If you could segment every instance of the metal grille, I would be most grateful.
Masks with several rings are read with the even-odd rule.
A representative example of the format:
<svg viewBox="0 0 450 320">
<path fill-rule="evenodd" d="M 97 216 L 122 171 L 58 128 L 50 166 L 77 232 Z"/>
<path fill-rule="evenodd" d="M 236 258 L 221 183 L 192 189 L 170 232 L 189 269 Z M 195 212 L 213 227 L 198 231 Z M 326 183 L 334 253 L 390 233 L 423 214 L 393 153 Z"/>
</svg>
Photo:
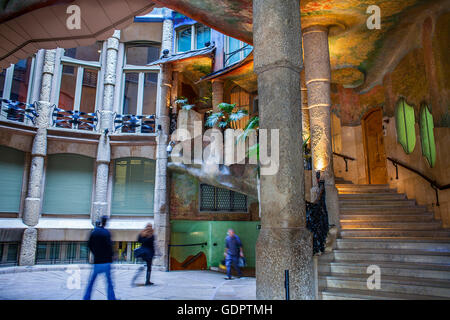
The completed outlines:
<svg viewBox="0 0 450 320">
<path fill-rule="evenodd" d="M 200 184 L 200 211 L 211 211 L 234 212 L 248 212 L 247 203 L 247 196 L 236 192 L 221 188 L 219 188 L 205 184 Z"/>
</svg>

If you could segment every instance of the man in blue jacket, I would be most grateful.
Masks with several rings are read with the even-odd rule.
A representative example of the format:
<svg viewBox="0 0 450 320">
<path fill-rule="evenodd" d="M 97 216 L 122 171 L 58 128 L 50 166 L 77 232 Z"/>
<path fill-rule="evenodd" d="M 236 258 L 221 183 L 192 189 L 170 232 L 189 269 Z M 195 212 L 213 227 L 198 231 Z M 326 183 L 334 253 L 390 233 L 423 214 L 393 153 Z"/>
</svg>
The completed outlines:
<svg viewBox="0 0 450 320">
<path fill-rule="evenodd" d="M 107 216 L 102 216 L 101 222 L 96 224 L 96 226 L 92 232 L 88 241 L 88 246 L 94 256 L 94 266 L 84 298 L 84 300 L 90 300 L 93 285 L 98 274 L 104 273 L 107 280 L 107 294 L 108 300 L 116 300 L 111 274 L 111 266 L 113 255 L 113 250 L 110 232 L 105 228 L 108 218 Z"/>
<path fill-rule="evenodd" d="M 227 233 L 225 251 L 225 263 L 227 271 L 227 280 L 232 280 L 231 273 L 231 269 L 232 265 L 238 272 L 238 277 L 242 277 L 242 273 L 239 267 L 239 258 L 244 257 L 241 240 L 235 233 L 233 229 L 229 229 Z"/>
</svg>

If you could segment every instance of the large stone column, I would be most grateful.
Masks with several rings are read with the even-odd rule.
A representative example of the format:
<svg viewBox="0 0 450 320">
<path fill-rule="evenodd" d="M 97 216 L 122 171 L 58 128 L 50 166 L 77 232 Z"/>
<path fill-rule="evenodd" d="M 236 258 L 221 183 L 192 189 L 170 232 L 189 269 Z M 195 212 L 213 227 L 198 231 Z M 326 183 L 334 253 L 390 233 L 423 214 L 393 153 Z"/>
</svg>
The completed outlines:
<svg viewBox="0 0 450 320">
<path fill-rule="evenodd" d="M 331 115 L 330 111 L 331 105 L 330 87 L 331 77 L 331 73 L 328 38 L 328 28 L 321 26 L 312 26 L 303 30 L 303 41 L 305 64 L 305 74 L 307 90 L 311 137 L 311 146 L 314 171 L 321 171 L 321 178 L 325 179 L 326 201 L 330 225 L 335 225 L 339 230 L 339 208 L 338 193 L 336 188 L 333 167 L 333 159 L 331 129 Z M 317 183 L 313 173 L 313 186 Z"/>
<path fill-rule="evenodd" d="M 109 137 L 107 132 L 113 132 L 113 117 L 114 95 L 116 83 L 116 71 L 118 56 L 120 34 L 120 30 L 115 30 L 113 36 L 107 40 L 105 69 L 104 80 L 104 86 L 102 104 L 100 108 L 99 131 L 101 134 L 98 145 L 96 163 L 96 175 L 95 190 L 91 215 L 91 219 L 93 224 L 103 215 L 109 215 L 107 194 L 110 158 L 111 151 Z"/>
<path fill-rule="evenodd" d="M 154 226 L 156 233 L 156 238 L 159 254 L 155 260 L 155 265 L 168 269 L 168 245 L 170 241 L 169 194 L 167 164 L 168 160 L 167 149 L 169 134 L 170 119 L 168 114 L 169 110 L 168 106 L 170 103 L 170 90 L 172 79 L 172 67 L 166 63 L 161 66 L 161 72 L 158 81 L 160 89 L 160 99 L 157 104 L 156 121 L 157 128 L 160 128 L 157 133 L 156 167 L 155 178 L 154 201 Z M 173 21 L 166 14 L 166 18 L 163 23 L 163 45 L 162 50 L 171 50 L 173 25 Z"/>
<path fill-rule="evenodd" d="M 47 153 L 47 129 L 50 122 L 50 117 L 51 107 L 50 100 L 53 75 L 55 67 L 55 58 L 56 50 L 46 50 L 44 56 L 41 87 L 39 101 L 35 103 L 39 117 L 36 117 L 36 125 L 37 129 L 32 146 L 31 159 L 31 164 L 29 174 L 27 196 L 24 204 L 23 221 L 29 228 L 25 229 L 22 240 L 19 261 L 19 265 L 35 265 L 35 260 L 37 237 L 37 229 L 34 227 L 38 224 L 41 208 L 41 201 L 42 181 L 44 170 L 44 164 Z"/>
<path fill-rule="evenodd" d="M 261 175 L 260 185 L 261 229 L 256 246 L 256 295 L 258 299 L 285 299 L 285 270 L 289 270 L 290 278 L 290 299 L 314 299 L 314 288 L 312 235 L 306 228 L 306 222 L 304 191 L 304 173 L 301 149 L 302 140 L 301 133 L 301 105 L 300 74 L 302 67 L 300 8 L 298 0 L 285 0 L 281 6 L 279 0 L 253 0 L 253 29 L 255 53 L 254 69 L 258 77 L 258 89 L 260 114 L 260 130 L 279 130 L 279 170 L 273 175 Z"/>
<path fill-rule="evenodd" d="M 220 103 L 224 102 L 224 81 L 219 79 L 215 79 L 213 80 L 212 81 L 212 102 L 213 112 L 217 112 L 219 111 L 218 106 Z"/>
</svg>

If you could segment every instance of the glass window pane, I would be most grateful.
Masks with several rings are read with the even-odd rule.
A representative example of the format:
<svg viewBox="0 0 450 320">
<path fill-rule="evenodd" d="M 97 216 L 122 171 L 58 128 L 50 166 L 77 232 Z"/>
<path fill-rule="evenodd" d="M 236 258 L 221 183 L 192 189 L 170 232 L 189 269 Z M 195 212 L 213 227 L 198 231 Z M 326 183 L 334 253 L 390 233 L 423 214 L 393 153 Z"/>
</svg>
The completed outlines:
<svg viewBox="0 0 450 320">
<path fill-rule="evenodd" d="M 92 45 L 88 46 L 84 46 L 75 48 L 65 49 L 65 53 L 64 54 L 65 56 L 80 60 L 89 61 L 99 61 L 100 59 L 100 55 L 102 44 L 98 42 Z"/>
<path fill-rule="evenodd" d="M 241 47 L 241 41 L 238 40 L 230 37 L 228 39 L 228 50 L 226 58 L 227 60 L 226 64 L 229 65 L 238 62 L 240 59 L 240 52 L 233 53 Z"/>
<path fill-rule="evenodd" d="M 9 243 L 8 246 L 7 258 L 7 262 L 12 262 L 17 261 L 18 247 L 18 245 L 14 243 Z"/>
<path fill-rule="evenodd" d="M 198 25 L 196 28 L 196 49 L 200 49 L 206 47 L 206 43 L 209 42 L 210 42 L 210 32 L 211 32 L 209 27 L 202 25 Z"/>
<path fill-rule="evenodd" d="M 3 69 L 0 73 L 0 98 L 4 97 L 3 96 L 4 87 L 6 74 L 6 69 Z"/>
<path fill-rule="evenodd" d="M 112 214 L 131 215 L 153 215 L 154 178 L 155 176 L 155 160 L 139 158 L 127 158 L 115 161 L 115 171 L 113 191 Z"/>
<path fill-rule="evenodd" d="M 73 110 L 74 104 L 76 85 L 77 71 L 78 67 L 66 65 L 63 65 L 61 80 L 60 88 L 59 103 L 59 107 L 65 110 Z"/>
<path fill-rule="evenodd" d="M 80 111 L 91 113 L 95 112 L 96 93 L 97 89 L 97 82 L 98 70 L 94 69 L 89 69 L 85 68 L 83 74 L 82 91 L 81 96 L 80 107 Z"/>
<path fill-rule="evenodd" d="M 235 192 L 232 192 L 233 200 L 233 208 L 231 208 L 235 211 L 247 211 L 247 196 L 243 194 Z"/>
<path fill-rule="evenodd" d="M 191 35 L 192 31 L 190 26 L 181 30 L 177 31 L 177 51 L 180 52 L 190 51 L 191 49 Z"/>
<path fill-rule="evenodd" d="M 127 48 L 126 54 L 126 58 L 127 64 L 132 65 L 146 65 L 150 63 L 159 59 L 160 47 L 155 45 L 140 45 L 136 46 L 131 46 Z"/>
<path fill-rule="evenodd" d="M 200 210 L 202 211 L 211 210 L 215 210 L 215 188 L 212 186 L 204 184 L 201 184 L 200 188 L 200 198 L 201 196 L 200 203 Z"/>
<path fill-rule="evenodd" d="M 123 114 L 129 114 L 136 115 L 137 111 L 137 98 L 139 78 L 139 73 L 125 73 L 125 86 L 124 90 L 123 109 Z"/>
<path fill-rule="evenodd" d="M 0 243 L 0 265 L 2 261 L 3 260 L 4 244 L 2 243 Z"/>
<path fill-rule="evenodd" d="M 27 96 L 30 76 L 31 70 L 32 58 L 27 58 L 29 59 L 24 59 L 15 64 L 14 68 L 10 99 L 19 101 L 23 102 L 27 102 Z"/>
<path fill-rule="evenodd" d="M 51 243 L 50 252 L 50 259 L 53 260 L 58 260 L 60 256 L 60 243 L 54 242 Z"/>
<path fill-rule="evenodd" d="M 25 156 L 24 152 L 11 148 L 0 145 L 0 212 L 10 212 L 19 213 L 20 200 L 22 189 L 22 181 L 24 169 Z"/>
<path fill-rule="evenodd" d="M 89 251 L 89 249 L 86 242 L 82 242 L 81 244 L 80 242 L 80 259 L 88 259 Z"/>
<path fill-rule="evenodd" d="M 72 242 L 73 243 L 67 243 L 66 252 L 66 259 L 68 260 L 72 260 L 76 258 L 76 256 L 77 244 Z"/>
<path fill-rule="evenodd" d="M 156 73 L 146 73 L 145 75 L 144 88 L 143 107 L 142 112 L 143 115 L 148 115 L 155 114 L 156 110 L 157 85 L 158 79 L 158 74 Z"/>
<path fill-rule="evenodd" d="M 47 243 L 43 242 L 45 243 L 40 242 L 37 246 L 37 258 L 38 260 L 42 260 L 46 259 L 46 257 Z"/>
<path fill-rule="evenodd" d="M 246 49 L 243 49 L 244 54 L 244 58 L 248 56 L 251 52 L 253 50 L 253 46 L 244 44 L 245 48 Z"/>
</svg>

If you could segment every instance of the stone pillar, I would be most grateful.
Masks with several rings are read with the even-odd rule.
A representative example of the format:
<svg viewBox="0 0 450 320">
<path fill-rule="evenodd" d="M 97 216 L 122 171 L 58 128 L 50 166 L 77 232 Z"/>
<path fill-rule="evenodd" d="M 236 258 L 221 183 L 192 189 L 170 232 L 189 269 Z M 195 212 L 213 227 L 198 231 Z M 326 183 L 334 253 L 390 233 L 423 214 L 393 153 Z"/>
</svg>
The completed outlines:
<svg viewBox="0 0 450 320">
<path fill-rule="evenodd" d="M 219 79 L 216 79 L 212 80 L 212 102 L 213 112 L 219 112 L 218 105 L 223 102 L 224 102 L 224 81 Z"/>
<path fill-rule="evenodd" d="M 156 126 L 160 128 L 157 133 L 156 167 L 155 178 L 154 201 L 154 228 L 156 232 L 156 239 L 159 255 L 155 260 L 154 264 L 168 270 L 168 245 L 170 241 L 169 193 L 168 182 L 167 164 L 168 160 L 167 149 L 169 134 L 170 119 L 168 114 L 169 110 L 170 99 L 172 76 L 172 70 L 171 65 L 166 64 L 162 64 L 160 75 L 158 79 L 160 90 L 160 98 L 157 104 L 156 121 Z M 171 50 L 173 26 L 173 21 L 167 16 L 163 23 L 163 45 L 162 50 Z"/>
<path fill-rule="evenodd" d="M 339 230 L 339 208 L 338 193 L 335 184 L 333 165 L 333 159 L 331 129 L 331 115 L 330 111 L 331 105 L 330 87 L 331 77 L 331 72 L 328 39 L 328 28 L 321 26 L 312 26 L 303 30 L 303 41 L 305 64 L 305 73 L 310 121 L 311 139 L 311 145 L 313 164 L 313 171 L 321 171 L 321 176 L 325 181 L 326 199 L 326 203 L 329 219 L 329 224 L 335 226 Z M 314 173 L 313 176 L 313 185 L 317 184 Z"/>
<path fill-rule="evenodd" d="M 278 0 L 253 0 L 253 32 L 255 52 L 254 69 L 258 77 L 258 87 L 260 115 L 260 130 L 279 130 L 279 170 L 273 175 L 261 175 L 260 184 L 261 231 L 256 245 L 256 295 L 258 299 L 285 299 L 285 269 L 290 271 L 290 299 L 314 299 L 314 287 L 312 235 L 306 228 L 306 218 L 304 194 L 304 172 L 301 151 L 301 113 L 300 74 L 302 67 L 300 8 L 298 0 L 285 0 L 281 6 Z"/>
<path fill-rule="evenodd" d="M 116 70 L 118 59 L 118 55 L 120 36 L 120 30 L 115 30 L 113 36 L 107 39 L 106 54 L 103 94 L 102 104 L 100 108 L 99 130 L 101 134 L 98 145 L 96 163 L 96 175 L 94 199 L 91 215 L 91 220 L 93 224 L 102 216 L 109 216 L 108 205 L 108 188 L 109 166 L 111 158 L 111 148 L 108 133 L 113 132 L 113 119 L 114 95 L 116 83 Z"/>
<path fill-rule="evenodd" d="M 41 90 L 39 100 L 35 105 L 39 116 L 35 118 L 37 130 L 33 142 L 31 156 L 31 164 L 29 174 L 27 197 L 25 198 L 23 215 L 22 217 L 23 221 L 29 228 L 25 229 L 22 240 L 19 262 L 20 265 L 34 265 L 37 239 L 37 229 L 33 228 L 38 224 L 41 208 L 41 199 L 42 181 L 44 170 L 44 164 L 47 153 L 47 129 L 50 122 L 51 105 L 50 100 L 53 75 L 55 67 L 55 58 L 56 50 L 45 50 L 42 74 Z"/>
<path fill-rule="evenodd" d="M 302 112 L 302 135 L 304 140 L 311 136 L 310 135 L 310 121 L 309 116 L 308 101 L 306 83 L 304 70 L 302 70 L 301 75 L 301 94 L 302 104 L 301 108 Z"/>
</svg>

